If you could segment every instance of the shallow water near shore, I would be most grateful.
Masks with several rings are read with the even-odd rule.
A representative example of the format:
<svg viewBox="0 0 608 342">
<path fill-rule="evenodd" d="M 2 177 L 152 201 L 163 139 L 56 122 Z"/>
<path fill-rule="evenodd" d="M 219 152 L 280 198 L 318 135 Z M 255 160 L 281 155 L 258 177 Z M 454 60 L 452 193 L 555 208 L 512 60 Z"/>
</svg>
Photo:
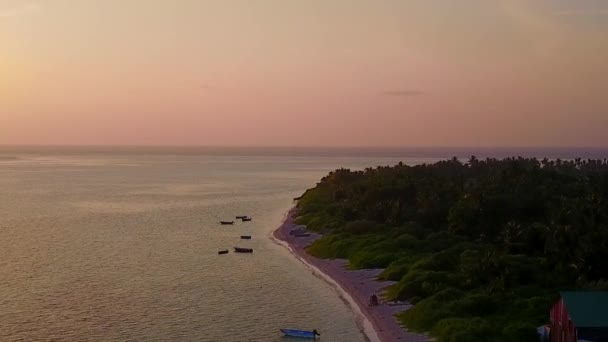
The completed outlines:
<svg viewBox="0 0 608 342">
<path fill-rule="evenodd" d="M 313 185 L 329 171 L 338 167 L 361 168 L 372 165 L 395 164 L 400 159 L 364 157 L 207 156 L 203 155 L 102 153 L 43 151 L 13 152 L 4 150 L 0 168 L 0 282 L 0 335 L 3 341 L 27 340 L 176 340 L 217 341 L 284 341 L 278 328 L 318 329 L 326 341 L 364 341 L 351 312 L 332 287 L 317 278 L 285 249 L 270 240 L 269 235 L 280 224 L 284 214 L 293 204 L 291 200 Z M 253 222 L 236 222 L 234 226 L 220 226 L 218 220 L 231 220 L 240 214 L 253 216 Z M 234 254 L 233 246 L 253 247 L 254 254 Z M 239 240 L 239 235 L 253 235 L 252 241 Z M 218 255 L 217 250 L 231 249 L 228 255 Z"/>
</svg>

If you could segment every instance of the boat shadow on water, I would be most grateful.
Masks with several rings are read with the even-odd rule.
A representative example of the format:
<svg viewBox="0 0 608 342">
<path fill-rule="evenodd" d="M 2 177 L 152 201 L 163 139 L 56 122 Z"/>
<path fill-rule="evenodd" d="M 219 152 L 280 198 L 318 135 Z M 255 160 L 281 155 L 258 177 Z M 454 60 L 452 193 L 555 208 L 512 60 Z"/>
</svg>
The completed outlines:
<svg viewBox="0 0 608 342">
<path fill-rule="evenodd" d="M 323 340 L 319 337 L 316 338 L 316 339 L 304 337 L 294 337 L 282 335 L 279 339 L 280 342 L 296 342 L 313 341 L 317 341 L 321 342 Z M 331 341 L 335 341 L 333 340 L 328 340 Z"/>
</svg>

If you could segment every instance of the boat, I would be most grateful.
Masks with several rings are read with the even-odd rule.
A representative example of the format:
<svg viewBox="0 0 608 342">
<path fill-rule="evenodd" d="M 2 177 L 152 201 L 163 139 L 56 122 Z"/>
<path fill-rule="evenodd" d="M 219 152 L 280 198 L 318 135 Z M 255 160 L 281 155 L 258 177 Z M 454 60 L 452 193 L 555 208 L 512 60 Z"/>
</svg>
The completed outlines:
<svg viewBox="0 0 608 342">
<path fill-rule="evenodd" d="M 251 239 L 251 235 L 241 235 L 240 238 L 243 239 Z"/>
<path fill-rule="evenodd" d="M 244 219 L 248 217 L 247 215 L 243 215 L 241 216 L 237 216 L 234 218 L 239 219 Z"/>
<path fill-rule="evenodd" d="M 312 339 L 316 339 L 316 337 L 321 335 L 315 330 L 309 331 L 305 330 L 285 329 L 280 329 L 280 330 L 285 336 L 294 337 L 307 338 Z"/>
<path fill-rule="evenodd" d="M 228 254 L 229 252 L 229 250 L 225 249 L 227 250 L 222 250 L 218 251 L 218 253 L 219 255 L 224 254 Z"/>
<path fill-rule="evenodd" d="M 293 236 L 298 237 L 308 237 L 312 234 L 308 233 L 299 233 L 301 234 L 296 234 Z"/>
<path fill-rule="evenodd" d="M 253 253 L 253 249 L 252 248 L 248 248 L 234 247 L 235 252 L 238 253 Z"/>
<path fill-rule="evenodd" d="M 246 222 L 250 221 L 253 219 L 250 217 L 246 217 L 241 219 L 243 220 L 241 221 Z"/>
<path fill-rule="evenodd" d="M 220 221 L 220 224 L 223 225 L 233 225 L 234 223 L 234 221 Z"/>
</svg>

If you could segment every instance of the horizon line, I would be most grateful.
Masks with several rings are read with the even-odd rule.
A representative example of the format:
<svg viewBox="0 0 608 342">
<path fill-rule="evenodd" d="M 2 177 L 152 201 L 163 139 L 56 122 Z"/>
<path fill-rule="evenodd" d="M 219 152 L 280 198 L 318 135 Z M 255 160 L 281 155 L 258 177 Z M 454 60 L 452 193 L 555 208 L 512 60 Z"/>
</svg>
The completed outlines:
<svg viewBox="0 0 608 342">
<path fill-rule="evenodd" d="M 169 144 L 0 144 L 0 147 L 15 147 L 60 148 L 153 148 L 214 148 L 257 149 L 261 148 L 266 149 L 284 149 L 288 148 L 299 149 L 431 149 L 472 149 L 476 148 L 485 149 L 534 149 L 538 148 L 547 149 L 608 149 L 608 146 L 576 145 L 211 145 Z"/>
</svg>

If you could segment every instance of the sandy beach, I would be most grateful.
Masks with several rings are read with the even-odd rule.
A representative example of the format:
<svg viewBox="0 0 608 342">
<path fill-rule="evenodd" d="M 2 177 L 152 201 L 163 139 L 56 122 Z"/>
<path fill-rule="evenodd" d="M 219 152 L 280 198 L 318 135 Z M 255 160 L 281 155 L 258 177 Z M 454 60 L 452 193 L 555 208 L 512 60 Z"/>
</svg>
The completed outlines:
<svg viewBox="0 0 608 342">
<path fill-rule="evenodd" d="M 375 293 L 380 297 L 386 287 L 394 283 L 389 281 L 377 281 L 377 276 L 383 271 L 379 269 L 359 270 L 347 270 L 348 261 L 341 259 L 329 260 L 316 258 L 306 253 L 305 248 L 322 236 L 305 230 L 305 226 L 295 224 L 296 209 L 292 208 L 287 214 L 282 224 L 273 234 L 274 238 L 285 245 L 297 258 L 312 268 L 314 274 L 334 285 L 342 297 L 351 307 L 357 317 L 357 322 L 364 333 L 370 341 L 390 342 L 395 341 L 422 342 L 430 339 L 426 336 L 409 332 L 400 326 L 394 315 L 398 312 L 405 311 L 412 306 L 408 302 L 388 303 L 381 301 L 379 305 L 372 307 L 368 305 L 370 296 Z M 302 236 L 296 237 L 296 232 Z"/>
</svg>

